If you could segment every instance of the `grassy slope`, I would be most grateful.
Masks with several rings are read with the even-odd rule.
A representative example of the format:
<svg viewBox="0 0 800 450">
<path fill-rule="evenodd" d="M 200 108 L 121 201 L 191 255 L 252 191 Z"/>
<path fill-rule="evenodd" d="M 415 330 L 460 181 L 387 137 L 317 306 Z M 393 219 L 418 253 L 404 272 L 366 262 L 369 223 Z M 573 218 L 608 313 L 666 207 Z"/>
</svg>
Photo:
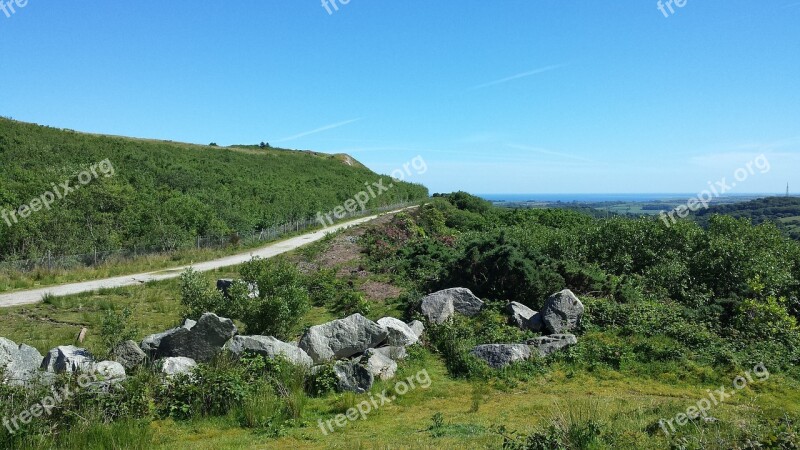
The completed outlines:
<svg viewBox="0 0 800 450">
<path fill-rule="evenodd" d="M 54 254 L 80 254 L 106 250 L 155 247 L 171 249 L 192 246 L 197 236 L 251 231 L 287 221 L 312 217 L 319 211 L 327 212 L 364 189 L 364 183 L 377 181 L 379 176 L 345 155 L 331 155 L 275 149 L 227 148 L 86 134 L 0 119 L 0 208 L 13 210 L 52 189 L 51 185 L 69 180 L 76 186 L 76 175 L 93 164 L 109 159 L 116 173 L 111 177 L 101 177 L 53 204 L 52 210 L 37 212 L 10 227 L 0 226 L 0 259 L 40 257 L 50 251 Z M 396 182 L 393 188 L 371 201 L 368 207 L 397 203 L 401 199 L 427 197 L 427 191 L 423 186 Z"/>
<path fill-rule="evenodd" d="M 499 382 L 487 390 L 476 411 L 473 407 L 475 387 L 471 382 L 451 379 L 437 356 L 425 351 L 419 358 L 403 364 L 398 379 L 411 375 L 424 368 L 431 376 L 432 384 L 429 390 L 418 389 L 368 416 L 367 420 L 351 423 L 343 430 L 324 437 L 317 425 L 317 419 L 327 420 L 367 397 L 363 396 L 330 396 L 309 400 L 299 426 L 287 429 L 285 436 L 275 439 L 239 427 L 235 419 L 226 417 L 195 420 L 190 422 L 158 421 L 149 425 L 153 448 L 231 449 L 248 448 L 290 448 L 301 449 L 324 448 L 496 448 L 502 441 L 490 428 L 501 425 L 526 433 L 556 417 L 584 416 L 623 431 L 617 448 L 665 448 L 669 444 L 661 434 L 646 431 L 661 418 L 670 418 L 706 395 L 706 390 L 719 388 L 719 379 L 703 382 L 678 380 L 670 377 L 645 377 L 609 370 L 576 373 L 568 367 L 556 364 L 543 374 L 524 382 L 512 383 Z M 168 328 L 180 320 L 178 286 L 175 280 L 138 287 L 125 288 L 55 300 L 31 307 L 0 311 L 0 335 L 31 344 L 42 350 L 72 341 L 80 326 L 89 326 L 90 332 L 86 344 L 90 349 L 98 347 L 96 332 L 106 308 L 130 306 L 141 336 Z M 764 418 L 800 413 L 800 390 L 796 381 L 776 375 L 765 382 L 747 389 L 728 402 L 713 409 L 712 415 L 720 419 L 720 424 L 686 426 L 685 431 L 704 435 L 709 449 L 714 447 L 715 439 L 737 433 L 741 424 L 754 424 Z M 328 246 L 335 244 L 332 239 L 298 253 L 319 262 L 329 256 Z M 315 308 L 303 319 L 306 324 L 318 323 L 334 318 L 329 312 Z M 370 316 L 375 319 L 389 313 L 399 316 L 390 301 L 376 304 Z M 445 425 L 436 438 L 429 430 L 435 413 L 443 414 Z M 343 257 L 337 267 L 346 272 L 360 268 L 359 260 Z M 237 269 L 213 273 L 214 277 L 234 275 Z M 369 275 L 359 280 L 362 284 L 376 277 Z M 378 392 L 386 386 L 378 385 L 372 392 Z"/>
<path fill-rule="evenodd" d="M 0 219 L 0 260 L 35 257 L 47 254 L 85 254 L 94 250 L 141 249 L 162 250 L 165 245 L 169 253 L 148 255 L 131 260 L 116 260 L 91 268 L 40 270 L 32 272 L 0 270 L 0 292 L 4 292 L 160 269 L 176 265 L 227 255 L 245 249 L 241 244 L 215 250 L 191 248 L 196 236 L 252 230 L 273 225 L 290 219 L 310 217 L 318 211 L 327 212 L 364 188 L 363 183 L 376 181 L 379 176 L 347 155 L 242 146 L 223 148 L 171 142 L 79 133 L 0 119 L 0 209 L 13 210 L 69 178 L 75 186 L 74 174 L 108 157 L 115 169 L 114 177 L 97 179 L 54 205 L 52 211 L 39 211 L 10 228 Z M 369 207 L 395 203 L 402 199 L 426 197 L 428 191 L 422 186 L 400 183 L 370 203 Z"/>
</svg>

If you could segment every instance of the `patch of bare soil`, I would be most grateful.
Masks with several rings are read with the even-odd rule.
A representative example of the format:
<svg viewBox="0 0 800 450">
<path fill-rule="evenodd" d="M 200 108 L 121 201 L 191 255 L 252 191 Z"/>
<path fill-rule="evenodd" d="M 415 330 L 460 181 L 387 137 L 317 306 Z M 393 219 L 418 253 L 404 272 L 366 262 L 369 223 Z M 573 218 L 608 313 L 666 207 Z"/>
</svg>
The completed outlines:
<svg viewBox="0 0 800 450">
<path fill-rule="evenodd" d="M 386 299 L 399 297 L 403 291 L 402 289 L 396 286 L 386 283 L 374 281 L 367 281 L 359 288 L 365 295 L 368 300 L 377 301 L 385 301 Z"/>
<path fill-rule="evenodd" d="M 366 232 L 367 226 L 361 226 L 350 229 L 338 236 L 336 236 L 331 244 L 322 254 L 317 257 L 315 262 L 319 267 L 326 268 L 338 267 L 352 262 L 360 258 L 362 249 L 358 241 L 361 236 Z M 393 215 L 384 215 L 370 222 L 368 226 L 380 226 L 390 221 Z M 351 275 L 350 270 L 347 270 L 344 275 Z"/>
</svg>

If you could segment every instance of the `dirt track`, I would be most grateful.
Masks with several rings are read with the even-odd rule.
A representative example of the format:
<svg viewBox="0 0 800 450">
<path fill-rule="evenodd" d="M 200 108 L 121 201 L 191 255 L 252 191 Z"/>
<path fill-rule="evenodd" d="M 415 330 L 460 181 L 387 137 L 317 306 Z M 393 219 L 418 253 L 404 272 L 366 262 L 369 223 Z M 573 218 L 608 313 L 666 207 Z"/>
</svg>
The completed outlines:
<svg viewBox="0 0 800 450">
<path fill-rule="evenodd" d="M 57 296 L 64 296 L 87 292 L 92 292 L 100 289 L 122 287 L 169 279 L 178 277 L 189 265 L 155 271 L 90 281 L 52 286 L 38 289 L 22 291 L 4 294 L 0 294 L 0 308 L 39 303 L 46 294 Z M 248 261 L 253 257 L 270 258 L 324 238 L 326 234 L 368 222 L 384 214 L 392 214 L 402 210 L 398 210 L 377 215 L 369 216 L 334 225 L 322 230 L 315 231 L 282 241 L 276 242 L 259 249 L 205 262 L 197 263 L 191 265 L 195 270 L 203 272 L 241 264 Z"/>
</svg>

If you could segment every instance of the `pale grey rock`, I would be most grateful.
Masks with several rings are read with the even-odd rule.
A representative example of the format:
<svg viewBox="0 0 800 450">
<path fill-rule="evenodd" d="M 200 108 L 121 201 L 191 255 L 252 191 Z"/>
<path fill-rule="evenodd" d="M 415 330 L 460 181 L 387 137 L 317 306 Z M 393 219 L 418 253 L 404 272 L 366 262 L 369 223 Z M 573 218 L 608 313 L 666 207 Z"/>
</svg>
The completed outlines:
<svg viewBox="0 0 800 450">
<path fill-rule="evenodd" d="M 94 364 L 94 358 L 88 350 L 69 345 L 71 346 L 60 346 L 50 350 L 41 363 L 41 368 L 47 372 L 56 373 L 72 373 L 81 372 L 86 373 L 91 372 Z"/>
<path fill-rule="evenodd" d="M 443 323 L 450 319 L 455 312 L 470 317 L 477 315 L 483 309 L 483 302 L 472 293 L 469 289 L 463 288 L 450 288 L 430 294 L 422 299 L 420 307 L 422 313 L 428 321 L 437 324 Z"/>
<path fill-rule="evenodd" d="M 530 325 L 530 321 L 533 316 L 537 314 L 537 312 L 518 302 L 511 302 L 504 307 L 506 312 L 509 316 L 509 323 L 523 330 L 528 330 Z"/>
<path fill-rule="evenodd" d="M 42 365 L 43 357 L 36 349 L 25 344 L 18 344 L 5 338 L 0 338 L 0 367 L 4 375 L 4 379 L 0 380 L 3 383 L 17 386 L 26 385 L 34 381 L 39 375 L 39 369 Z"/>
<path fill-rule="evenodd" d="M 368 349 L 361 361 L 374 377 L 383 380 L 393 379 L 398 368 L 397 363 L 392 359 L 373 349 Z"/>
<path fill-rule="evenodd" d="M 584 312 L 584 306 L 578 298 L 570 290 L 566 289 L 550 296 L 545 302 L 545 306 L 541 312 L 544 325 L 547 331 L 551 334 L 561 334 L 567 331 L 573 330 L 577 327 Z"/>
<path fill-rule="evenodd" d="M 425 328 L 423 323 L 422 322 L 418 320 L 414 320 L 414 321 L 408 323 L 408 325 L 414 333 L 417 338 L 420 339 L 424 333 Z"/>
<path fill-rule="evenodd" d="M 367 319 L 360 314 L 355 314 L 346 318 L 332 321 L 321 325 L 314 326 L 308 329 L 299 342 L 299 348 L 306 352 L 316 364 L 349 357 L 363 352 L 370 348 L 373 348 L 385 341 L 388 335 L 387 329 Z"/>
<path fill-rule="evenodd" d="M 385 343 L 390 346 L 409 346 L 415 344 L 418 340 L 417 334 L 405 323 L 398 319 L 391 317 L 385 317 L 378 320 L 377 324 L 387 329 L 388 335 Z"/>
<path fill-rule="evenodd" d="M 104 361 L 96 364 L 94 367 L 94 371 L 96 375 L 107 381 L 120 381 L 126 379 L 126 371 L 121 363 L 114 361 Z"/>
<path fill-rule="evenodd" d="M 515 362 L 529 359 L 531 355 L 529 346 L 524 344 L 488 344 L 484 345 L 480 345 L 474 348 L 471 353 L 478 358 L 486 361 L 489 366 L 496 369 L 502 368 Z"/>
<path fill-rule="evenodd" d="M 223 348 L 238 357 L 249 355 L 259 355 L 272 360 L 280 355 L 296 366 L 310 367 L 314 364 L 312 360 L 305 351 L 290 343 L 283 342 L 271 336 L 235 336 L 227 342 Z"/>
<path fill-rule="evenodd" d="M 197 365 L 196 361 L 190 358 L 180 357 L 168 357 L 156 362 L 156 366 L 160 367 L 161 372 L 169 378 L 179 375 L 186 374 L 191 374 Z"/>
<path fill-rule="evenodd" d="M 531 348 L 531 352 L 538 352 L 539 356 L 544 357 L 569 346 L 577 344 L 577 339 L 575 335 L 569 334 L 555 334 L 547 336 L 530 339 L 525 343 Z"/>
<path fill-rule="evenodd" d="M 382 347 L 368 350 L 364 353 L 367 354 L 370 352 L 376 352 L 395 361 L 399 361 L 405 359 L 408 354 L 406 347 L 400 346 L 389 346 L 387 347 Z"/>
</svg>

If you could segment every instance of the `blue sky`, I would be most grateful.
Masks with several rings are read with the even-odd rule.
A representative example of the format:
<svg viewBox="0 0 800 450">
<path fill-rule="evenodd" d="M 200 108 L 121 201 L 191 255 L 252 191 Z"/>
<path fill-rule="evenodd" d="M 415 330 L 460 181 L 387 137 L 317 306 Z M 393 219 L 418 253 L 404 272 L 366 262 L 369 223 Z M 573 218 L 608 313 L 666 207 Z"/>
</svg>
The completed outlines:
<svg viewBox="0 0 800 450">
<path fill-rule="evenodd" d="M 221 145 L 266 141 L 281 147 L 349 153 L 375 170 L 387 174 L 420 154 L 429 170 L 413 178 L 437 193 L 462 189 L 475 193 L 698 192 L 764 153 L 770 162 L 770 172 L 754 174 L 736 187 L 735 192 L 783 192 L 787 181 L 800 189 L 800 0 L 714 2 L 691 0 L 667 19 L 652 1 L 566 2 L 562 0 L 446 1 L 396 1 L 352 0 L 329 15 L 318 0 L 211 2 L 122 2 L 30 0 L 8 18 L 0 11 L 2 85 L 0 89 L 0 114 L 20 120 L 85 131 Z"/>
</svg>

